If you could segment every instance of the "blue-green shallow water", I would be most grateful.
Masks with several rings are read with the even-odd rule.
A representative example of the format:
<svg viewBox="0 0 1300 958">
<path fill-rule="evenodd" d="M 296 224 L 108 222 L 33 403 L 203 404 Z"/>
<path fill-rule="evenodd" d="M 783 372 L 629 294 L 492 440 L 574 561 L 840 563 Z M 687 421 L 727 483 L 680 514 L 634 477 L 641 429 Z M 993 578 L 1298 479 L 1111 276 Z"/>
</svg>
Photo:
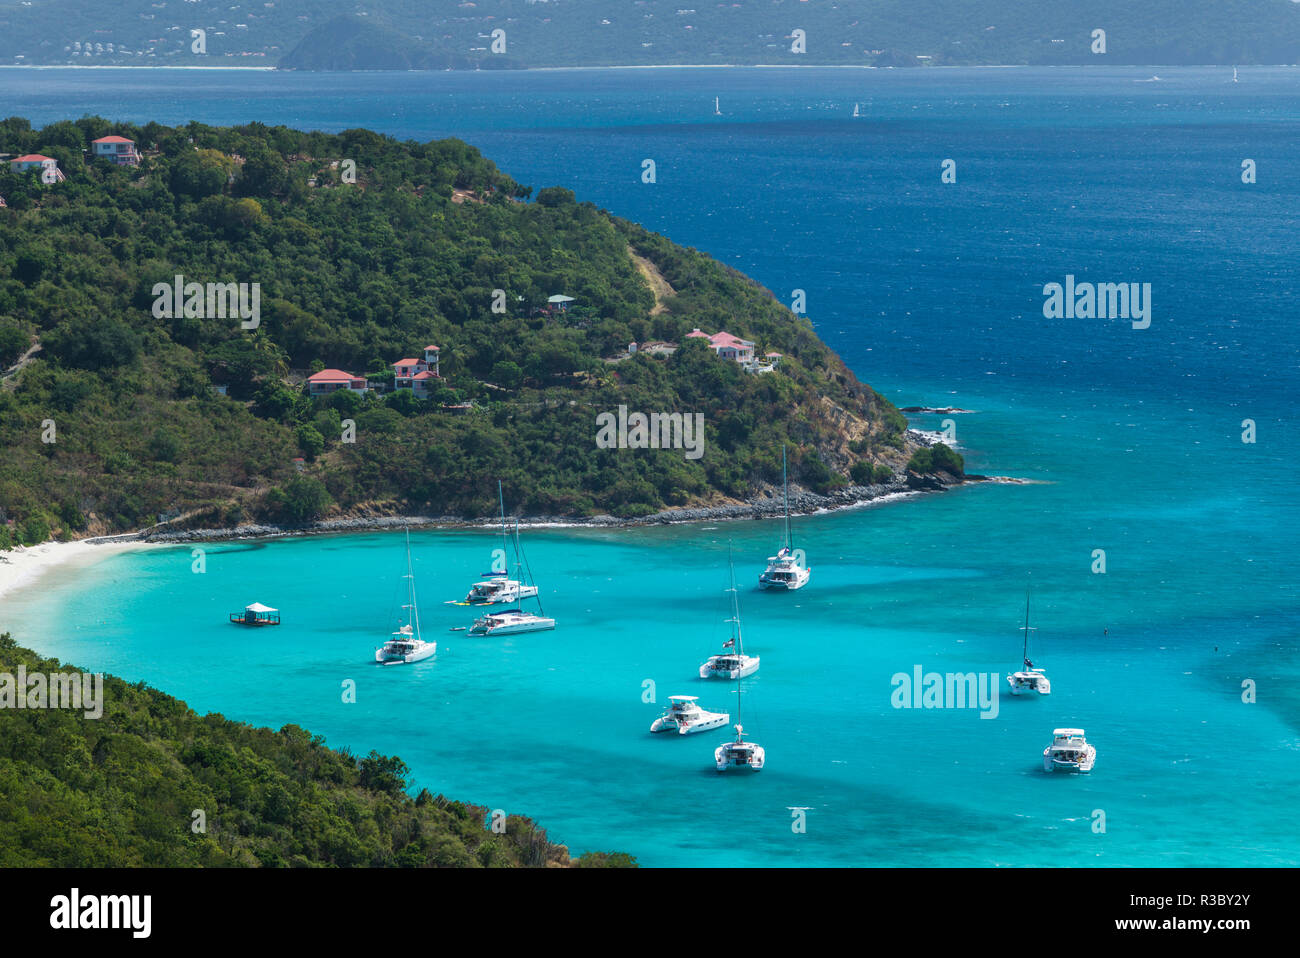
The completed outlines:
<svg viewBox="0 0 1300 958">
<path fill-rule="evenodd" d="M 361 76 L 169 73 L 165 84 L 139 71 L 0 71 L 8 111 L 40 122 L 90 112 L 139 120 L 276 123 L 330 129 L 369 125 L 403 137 L 463 136 L 526 184 L 562 183 L 609 209 L 711 252 L 779 292 L 804 287 L 818 331 L 860 375 L 900 404 L 954 404 L 977 412 L 953 417 L 970 470 L 1029 479 L 795 521 L 814 572 L 810 587 L 789 597 L 749 591 L 780 532 L 774 521 L 630 531 L 533 530 L 524 539 L 556 632 L 489 641 L 445 631 L 473 616 L 440 600 L 461 596 L 490 558 L 490 532 L 412 535 L 426 632 L 441 642 L 435 661 L 379 670 L 366 660 L 390 627 L 404 554 L 396 534 L 211 546 L 202 576 L 181 547 L 113 558 L 85 573 L 55 572 L 37 591 L 5 603 L 3 626 L 40 651 L 159 686 L 202 709 L 261 724 L 301 723 L 339 746 L 401 754 L 422 787 L 535 817 L 575 849 L 627 849 L 647 864 L 1296 865 L 1300 737 L 1294 411 L 1300 339 L 1293 288 L 1300 219 L 1297 70 L 1246 70 L 1233 86 L 1226 70 L 1164 70 L 1159 85 L 1138 69 L 974 71 L 639 71 Z M 705 706 L 730 707 L 726 685 L 694 679 L 696 666 L 725 636 L 726 538 L 734 540 L 748 647 L 764 666 L 746 685 L 745 724 L 769 754 L 760 776 L 716 775 L 710 758 L 723 733 L 664 739 L 646 731 L 670 694 L 701 694 Z M 1017 665 L 1025 580 L 1034 581 L 1035 657 L 1054 680 L 1049 699 L 1001 699 L 999 715 L 890 708 L 894 672 L 1006 671 Z M 1041 319 L 1041 286 L 1069 273 L 1095 280 L 1153 282 L 1153 325 Z M 1058 725 L 1083 725 L 1100 753 L 1091 777 L 1044 775 L 1039 754 Z M 226 615 L 254 598 L 283 608 L 286 625 L 255 634 L 226 625 Z M 959 187 L 940 187 L 938 161 L 958 158 Z M 637 183 L 645 156 L 660 161 L 656 186 Z M 808 807 L 808 833 L 792 834 L 789 807 Z M 1244 156 L 1260 162 L 1259 184 L 1238 182 Z M 1241 443 L 1242 419 L 1258 422 L 1259 442 Z M 1093 549 L 1106 549 L 1107 574 L 1090 573 Z M 343 705 L 340 684 L 357 681 L 359 702 Z M 1257 682 L 1258 703 L 1241 703 L 1242 680 Z M 655 680 L 658 706 L 641 702 L 643 680 Z M 1093 810 L 1106 812 L 1106 834 L 1092 833 Z M 864 103 L 865 123 L 847 120 L 853 101 Z M 710 117 L 715 94 L 728 116 Z"/>
</svg>

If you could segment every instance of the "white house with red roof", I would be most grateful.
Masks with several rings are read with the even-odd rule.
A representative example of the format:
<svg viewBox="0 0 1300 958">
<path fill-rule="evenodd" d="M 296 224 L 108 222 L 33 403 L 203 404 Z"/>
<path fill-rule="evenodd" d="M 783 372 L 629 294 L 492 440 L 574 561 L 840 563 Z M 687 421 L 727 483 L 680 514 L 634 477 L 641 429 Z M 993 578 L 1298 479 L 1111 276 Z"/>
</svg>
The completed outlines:
<svg viewBox="0 0 1300 958">
<path fill-rule="evenodd" d="M 707 340 L 711 349 L 721 358 L 733 360 L 743 365 L 753 363 L 755 358 L 755 343 L 735 336 L 725 331 L 721 331 L 710 336 L 697 328 L 688 334 L 686 338 L 702 338 Z"/>
<path fill-rule="evenodd" d="M 309 395 L 315 397 L 329 394 L 342 389 L 365 393 L 368 387 L 367 380 L 363 377 L 355 376 L 345 371 L 334 369 L 325 369 L 308 377 L 307 381 L 309 390 Z"/>
<path fill-rule="evenodd" d="M 424 357 L 402 359 L 392 364 L 395 376 L 395 388 L 411 388 L 418 398 L 427 398 L 432 380 L 440 378 L 439 365 L 440 348 L 435 345 L 424 346 Z"/>
<path fill-rule="evenodd" d="M 38 154 L 26 154 L 10 160 L 10 166 L 11 172 L 20 172 L 35 169 L 40 169 L 44 179 L 44 170 L 53 170 L 55 180 L 61 182 L 65 180 L 64 173 L 58 169 L 57 159 Z"/>
<path fill-rule="evenodd" d="M 96 139 L 91 143 L 93 156 L 97 158 L 105 158 L 118 165 L 139 166 L 140 156 L 136 150 L 134 141 L 114 134 Z"/>
</svg>

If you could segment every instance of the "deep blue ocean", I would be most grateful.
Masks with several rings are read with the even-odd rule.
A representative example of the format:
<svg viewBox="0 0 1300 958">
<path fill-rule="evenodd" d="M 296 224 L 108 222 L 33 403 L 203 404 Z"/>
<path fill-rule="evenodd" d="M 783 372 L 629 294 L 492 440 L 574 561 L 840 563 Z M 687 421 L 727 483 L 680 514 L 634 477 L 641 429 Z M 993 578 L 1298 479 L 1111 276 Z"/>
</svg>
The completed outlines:
<svg viewBox="0 0 1300 958">
<path fill-rule="evenodd" d="M 206 710 L 261 725 L 302 724 L 338 747 L 402 755 L 420 787 L 535 818 L 574 850 L 625 849 L 646 865 L 1294 865 L 1300 863 L 1300 599 L 1297 595 L 1297 252 L 1300 247 L 1300 70 L 1208 69 L 1058 69 L 696 69 L 320 75 L 206 71 L 0 69 L 4 111 L 40 124 L 90 113 L 135 121 L 278 124 L 335 131 L 362 125 L 408 139 L 460 136 L 528 186 L 557 185 L 748 273 L 786 302 L 801 288 L 817 331 L 859 375 L 899 405 L 957 405 L 973 413 L 914 418 L 925 429 L 952 417 L 969 471 L 1025 478 L 794 521 L 814 576 L 804 591 L 779 597 L 751 589 L 781 530 L 771 521 L 627 531 L 527 530 L 523 536 L 555 632 L 488 641 L 445 630 L 473 617 L 452 605 L 490 560 L 491 531 L 412 534 L 424 630 L 441 643 L 434 661 L 379 670 L 366 661 L 388 631 L 404 555 L 396 533 L 208 546 L 206 574 L 193 575 L 188 547 L 121 555 L 6 600 L 2 623 L 24 644 L 82 666 L 148 682 Z M 734 548 L 747 647 L 764 665 L 744 686 L 744 725 L 767 750 L 768 768 L 745 778 L 711 768 L 720 732 L 667 740 L 646 731 L 671 694 L 699 694 L 705 707 L 733 708 L 735 694 L 694 677 L 698 663 L 724 640 L 728 540 Z M 1053 695 L 1029 701 L 1004 695 L 992 720 L 971 709 L 893 709 L 891 676 L 923 670 L 1004 674 L 1018 665 L 1026 583 L 1033 582 L 1034 658 L 1052 676 Z M 1044 319 L 1043 286 L 1076 280 L 1152 284 L 1149 329 L 1119 319 Z M 1099 755 L 1091 776 L 1045 775 L 1040 755 L 1056 726 L 1083 726 Z M 268 636 L 230 628 L 224 616 L 256 598 L 284 610 L 286 624 Z M 656 160 L 657 183 L 640 182 L 645 158 Z M 792 831 L 792 809 L 807 810 L 806 833 Z M 957 183 L 941 183 L 943 160 L 955 160 Z M 356 680 L 358 702 L 342 703 L 344 680 Z M 1257 183 L 1242 183 L 1243 160 L 1255 161 Z"/>
</svg>

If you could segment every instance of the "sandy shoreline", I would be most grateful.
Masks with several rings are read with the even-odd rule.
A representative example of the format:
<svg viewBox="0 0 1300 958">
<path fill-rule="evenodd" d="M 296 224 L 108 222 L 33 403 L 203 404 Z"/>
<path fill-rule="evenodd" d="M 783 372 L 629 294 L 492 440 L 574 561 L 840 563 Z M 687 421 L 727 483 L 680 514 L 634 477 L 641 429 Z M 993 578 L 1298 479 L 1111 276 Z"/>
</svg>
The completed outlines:
<svg viewBox="0 0 1300 958">
<path fill-rule="evenodd" d="M 83 567 L 92 565 L 110 556 L 124 552 L 156 547 L 132 538 L 127 540 L 84 540 L 68 542 L 48 542 L 35 546 L 0 552 L 0 599 L 11 597 L 17 591 L 35 586 L 44 575 L 56 568 Z M 0 621 L 0 632 L 5 627 Z"/>
</svg>

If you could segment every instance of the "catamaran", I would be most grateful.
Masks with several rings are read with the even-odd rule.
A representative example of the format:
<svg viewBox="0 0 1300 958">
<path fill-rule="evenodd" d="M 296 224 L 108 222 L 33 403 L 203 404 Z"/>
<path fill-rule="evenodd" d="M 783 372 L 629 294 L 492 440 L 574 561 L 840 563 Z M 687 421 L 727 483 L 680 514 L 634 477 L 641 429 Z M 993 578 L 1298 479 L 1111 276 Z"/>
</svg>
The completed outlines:
<svg viewBox="0 0 1300 958">
<path fill-rule="evenodd" d="M 669 696 L 670 708 L 652 723 L 650 731 L 654 733 L 676 730 L 680 735 L 696 733 L 724 726 L 729 723 L 729 713 L 716 713 L 707 711 L 697 706 L 698 698 L 694 696 Z"/>
<path fill-rule="evenodd" d="M 731 638 L 723 644 L 724 652 L 709 657 L 699 668 L 699 676 L 704 679 L 713 678 L 738 679 L 752 674 L 758 670 L 761 657 L 745 655 L 738 605 L 738 591 L 735 583 L 734 566 L 729 551 L 730 585 L 729 591 L 732 596 L 732 617 L 726 621 L 732 624 Z"/>
<path fill-rule="evenodd" d="M 775 589 L 791 591 L 801 588 L 809 582 L 811 570 L 803 564 L 802 551 L 797 554 L 792 550 L 788 497 L 788 481 L 786 451 L 783 444 L 783 491 L 785 515 L 784 538 L 782 547 L 777 555 L 768 557 L 766 570 L 758 576 L 760 585 L 763 589 Z"/>
<path fill-rule="evenodd" d="M 1096 751 L 1095 747 L 1086 741 L 1084 729 L 1058 728 L 1053 731 L 1053 743 L 1043 750 L 1043 763 L 1045 771 L 1069 771 L 1086 773 L 1091 771 L 1095 763 Z"/>
<path fill-rule="evenodd" d="M 408 586 L 408 603 L 402 606 L 405 621 L 375 653 L 375 661 L 385 665 L 396 664 L 407 664 L 420 661 L 434 655 L 436 651 L 436 641 L 423 641 L 420 631 L 408 529 L 406 533 L 407 582 Z"/>
<path fill-rule="evenodd" d="M 537 599 L 538 613 L 525 612 L 520 605 L 504 610 L 487 613 L 476 620 L 468 634 L 481 636 L 514 634 L 550 630 L 555 629 L 555 620 L 544 615 L 537 586 L 529 583 L 531 576 L 526 563 L 519 538 L 518 522 L 516 519 L 514 542 L 517 574 L 521 597 L 526 596 Z"/>
<path fill-rule="evenodd" d="M 732 767 L 747 768 L 756 772 L 763 769 L 765 762 L 765 749 L 756 743 L 744 741 L 744 730 L 741 721 L 741 689 L 737 684 L 737 723 L 734 727 L 736 732 L 735 742 L 725 742 L 714 751 L 715 767 L 720 773 Z"/>
<path fill-rule="evenodd" d="M 509 578 L 508 571 L 504 570 L 483 573 L 486 580 L 474 583 L 463 603 L 474 605 L 517 603 L 524 599 L 538 595 L 538 587 Z M 509 536 L 505 518 L 502 486 L 499 479 L 498 485 L 503 543 L 501 563 L 504 563 L 509 546 Z"/>
<path fill-rule="evenodd" d="M 1029 593 L 1027 589 L 1023 647 L 1022 651 L 1023 669 L 1007 676 L 1011 694 L 1016 695 L 1029 692 L 1036 692 L 1042 695 L 1050 694 L 1051 684 L 1043 669 L 1034 667 L 1027 655 L 1028 636 L 1032 630 L 1029 625 Z"/>
</svg>

